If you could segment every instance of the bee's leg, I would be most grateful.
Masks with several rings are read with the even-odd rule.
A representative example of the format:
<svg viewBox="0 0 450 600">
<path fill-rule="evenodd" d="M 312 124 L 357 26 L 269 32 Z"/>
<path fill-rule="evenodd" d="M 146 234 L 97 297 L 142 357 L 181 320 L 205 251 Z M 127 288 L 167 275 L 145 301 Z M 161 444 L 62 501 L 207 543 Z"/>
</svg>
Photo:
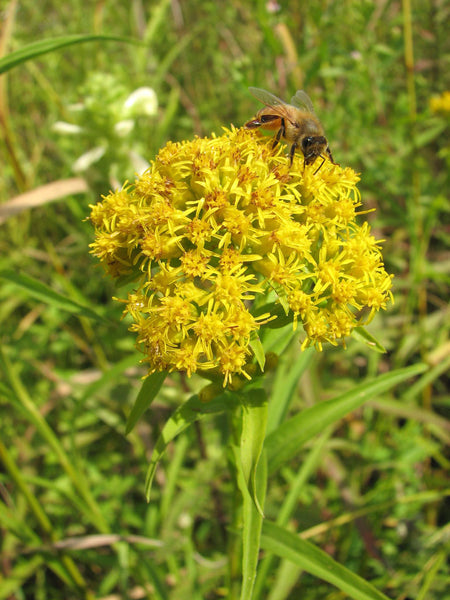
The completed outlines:
<svg viewBox="0 0 450 600">
<path fill-rule="evenodd" d="M 293 160 L 298 144 L 295 142 L 293 143 L 292 143 L 289 154 L 290 164 L 290 166 L 292 166 Z"/>
<path fill-rule="evenodd" d="M 327 145 L 326 152 L 326 153 L 332 163 L 336 165 L 339 164 L 334 161 L 330 148 Z"/>
<path fill-rule="evenodd" d="M 277 133 L 272 145 L 272 149 L 274 149 L 276 147 L 280 140 L 285 134 L 285 123 L 284 119 L 281 119 L 281 126 Z"/>
</svg>

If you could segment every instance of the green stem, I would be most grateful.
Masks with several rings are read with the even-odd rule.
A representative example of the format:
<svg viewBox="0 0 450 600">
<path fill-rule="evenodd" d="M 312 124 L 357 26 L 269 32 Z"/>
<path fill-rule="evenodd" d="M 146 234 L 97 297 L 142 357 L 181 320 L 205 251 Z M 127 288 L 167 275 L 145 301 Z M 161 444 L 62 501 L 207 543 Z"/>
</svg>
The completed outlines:
<svg viewBox="0 0 450 600">
<path fill-rule="evenodd" d="M 240 405 L 230 418 L 231 429 L 230 442 L 230 455 L 232 472 L 234 476 L 235 490 L 235 509 L 239 498 L 239 513 L 235 510 L 233 528 L 242 530 L 242 552 L 238 552 L 235 544 L 229 547 L 230 571 L 229 600 L 238 600 L 237 589 L 238 562 L 241 562 L 242 583 L 240 596 L 240 600 L 251 600 L 255 581 L 259 556 L 264 503 L 267 483 L 267 461 L 263 447 L 266 431 L 268 406 L 266 394 L 263 389 L 251 389 L 244 394 L 239 394 Z M 241 556 L 242 560 L 237 561 L 236 556 Z"/>
<path fill-rule="evenodd" d="M 232 518 L 229 532 L 227 548 L 228 560 L 228 593 L 227 600 L 238 600 L 240 587 L 242 550 L 241 539 L 239 534 L 242 529 L 242 513 L 243 501 L 238 482 L 238 469 L 236 463 L 236 453 L 235 449 L 239 446 L 239 436 L 236 430 L 236 424 L 240 422 L 238 413 L 242 412 L 240 406 L 234 411 L 230 410 L 227 414 L 228 420 L 229 436 L 228 459 L 228 464 L 233 486 L 232 501 Z"/>
</svg>

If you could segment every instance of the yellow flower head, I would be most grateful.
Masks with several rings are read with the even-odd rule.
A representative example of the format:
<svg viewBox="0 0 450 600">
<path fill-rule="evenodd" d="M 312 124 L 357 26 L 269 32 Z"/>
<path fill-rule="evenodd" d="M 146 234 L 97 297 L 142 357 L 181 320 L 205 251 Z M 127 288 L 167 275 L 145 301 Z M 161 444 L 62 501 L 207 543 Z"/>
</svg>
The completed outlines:
<svg viewBox="0 0 450 600">
<path fill-rule="evenodd" d="M 450 114 L 450 90 L 446 90 L 440 95 L 431 97 L 429 101 L 430 108 L 433 113 L 440 114 L 448 117 Z"/>
<path fill-rule="evenodd" d="M 91 250 L 113 277 L 127 276 L 136 282 L 136 289 L 128 296 L 125 312 L 131 316 L 139 347 L 145 355 L 150 373 L 158 370 L 221 373 L 226 386 L 236 374 L 247 377 L 253 356 L 251 342 L 266 322 L 278 319 L 277 303 L 281 305 L 295 326 L 303 324 L 302 348 L 314 344 L 319 350 L 326 341 L 335 344 L 371 318 L 391 297 L 391 276 L 385 272 L 378 242 L 373 237 L 367 224 L 358 225 L 355 220 L 360 201 L 355 172 L 326 161 L 318 171 L 315 164 L 305 167 L 302 155 L 296 153 L 291 167 L 282 147 L 272 151 L 271 144 L 249 130 L 232 128 L 220 136 L 178 143 L 169 142 L 159 153 L 149 169 L 135 183 L 109 195 L 92 208 L 91 218 L 97 234 Z M 272 306 L 262 316 L 257 309 L 263 305 Z"/>
</svg>

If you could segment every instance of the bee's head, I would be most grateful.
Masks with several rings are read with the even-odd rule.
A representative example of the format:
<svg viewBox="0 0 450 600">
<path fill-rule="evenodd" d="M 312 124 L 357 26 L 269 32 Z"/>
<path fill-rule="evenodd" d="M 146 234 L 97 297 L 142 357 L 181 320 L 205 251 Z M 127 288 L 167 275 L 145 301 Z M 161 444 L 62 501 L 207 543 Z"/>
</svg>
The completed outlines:
<svg viewBox="0 0 450 600">
<path fill-rule="evenodd" d="M 327 151 L 328 144 L 326 138 L 323 136 L 307 136 L 303 138 L 301 144 L 301 148 L 304 155 L 305 164 L 312 164 L 318 156 Z"/>
</svg>

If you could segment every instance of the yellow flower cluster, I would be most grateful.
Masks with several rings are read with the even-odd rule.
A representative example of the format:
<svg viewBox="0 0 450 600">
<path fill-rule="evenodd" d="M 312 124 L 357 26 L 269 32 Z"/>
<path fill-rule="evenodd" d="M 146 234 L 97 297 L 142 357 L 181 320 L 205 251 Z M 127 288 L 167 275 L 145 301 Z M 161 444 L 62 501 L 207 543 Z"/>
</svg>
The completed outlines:
<svg viewBox="0 0 450 600">
<path fill-rule="evenodd" d="M 355 219 L 360 201 L 355 172 L 327 161 L 317 170 L 319 163 L 304 167 L 303 155 L 296 154 L 291 167 L 283 144 L 274 152 L 269 141 L 246 129 L 230 129 L 221 136 L 178 143 L 169 143 L 161 150 L 149 169 L 135 183 L 105 197 L 101 203 L 93 206 L 90 218 L 97 232 L 92 250 L 113 277 L 127 276 L 136 282 L 136 289 L 128 296 L 125 312 L 131 316 L 138 343 L 151 372 L 160 370 L 219 373 L 227 385 L 236 373 L 249 377 L 247 370 L 252 358 L 252 343 L 261 327 L 278 316 L 280 304 L 296 328 L 298 321 L 304 326 L 303 348 L 313 343 L 320 350 L 324 342 L 336 343 L 371 318 L 390 299 L 391 277 L 385 271 L 379 246 L 366 223 L 358 225 Z"/>
<path fill-rule="evenodd" d="M 450 91 L 446 90 L 440 95 L 431 97 L 429 101 L 430 109 L 434 113 L 445 115 L 450 115 Z"/>
</svg>

